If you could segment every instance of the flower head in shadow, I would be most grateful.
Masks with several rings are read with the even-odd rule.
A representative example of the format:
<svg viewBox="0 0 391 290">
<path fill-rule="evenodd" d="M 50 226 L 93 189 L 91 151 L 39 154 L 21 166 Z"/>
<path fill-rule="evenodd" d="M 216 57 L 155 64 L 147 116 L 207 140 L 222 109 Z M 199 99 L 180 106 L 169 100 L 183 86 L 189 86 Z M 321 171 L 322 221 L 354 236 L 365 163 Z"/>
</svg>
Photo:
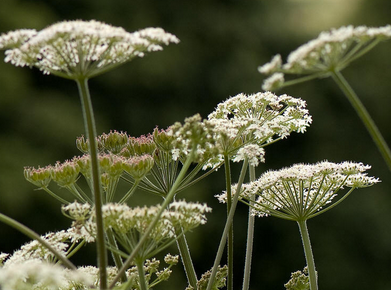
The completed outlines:
<svg viewBox="0 0 391 290">
<path fill-rule="evenodd" d="M 5 49 L 6 61 L 18 66 L 38 67 L 45 74 L 51 74 L 70 79 L 90 78 L 110 70 L 136 57 L 142 57 L 149 52 L 162 50 L 162 45 L 179 42 L 178 38 L 160 28 L 148 28 L 131 33 L 127 32 L 122 28 L 112 26 L 95 20 L 85 21 L 77 20 L 56 23 L 38 32 L 34 30 L 16 30 L 0 36 L 0 49 Z"/>
<path fill-rule="evenodd" d="M 329 75 L 331 71 L 339 71 L 346 67 L 347 65 L 367 52 L 377 45 L 380 41 L 390 39 L 391 37 L 391 25 L 375 28 L 363 26 L 354 27 L 350 26 L 342 27 L 321 33 L 318 37 L 301 46 L 294 51 L 290 53 L 284 65 L 280 55 L 274 56 L 270 62 L 263 65 L 258 68 L 259 72 L 266 75 L 272 75 L 264 81 L 263 90 L 274 90 L 289 84 L 284 84 L 284 74 L 288 74 L 307 75 L 301 79 L 295 81 L 299 82 L 319 77 L 325 77 Z"/>
</svg>

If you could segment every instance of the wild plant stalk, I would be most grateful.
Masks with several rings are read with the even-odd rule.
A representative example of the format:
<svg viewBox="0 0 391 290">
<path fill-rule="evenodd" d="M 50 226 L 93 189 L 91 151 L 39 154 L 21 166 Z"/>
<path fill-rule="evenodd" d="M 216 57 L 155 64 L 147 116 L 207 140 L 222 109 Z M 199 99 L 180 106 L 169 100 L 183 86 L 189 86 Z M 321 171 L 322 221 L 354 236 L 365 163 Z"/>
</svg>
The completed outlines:
<svg viewBox="0 0 391 290">
<path fill-rule="evenodd" d="M 298 220 L 297 223 L 299 227 L 300 232 L 302 241 L 308 269 L 309 278 L 310 290 L 318 290 L 317 274 L 316 272 L 314 259 L 311 245 L 310 240 L 309 232 L 308 231 L 307 224 L 306 220 Z"/>
<path fill-rule="evenodd" d="M 356 27 L 350 26 L 342 27 L 322 32 L 318 37 L 301 46 L 294 51 L 290 53 L 285 64 L 282 64 L 282 60 L 280 55 L 274 56 L 271 61 L 258 68 L 259 72 L 268 75 L 272 75 L 268 79 L 264 80 L 263 90 L 274 90 L 318 78 L 332 77 L 352 105 L 376 145 L 389 169 L 391 171 L 391 151 L 372 118 L 347 81 L 342 75 L 341 71 L 354 61 L 370 51 L 381 42 L 391 38 L 391 25 L 386 26 L 373 28 L 372 27 L 360 26 Z M 286 81 L 284 75 L 287 74 L 293 74 L 298 77 Z"/>
<path fill-rule="evenodd" d="M 252 213 L 252 210 L 251 205 L 254 203 L 251 200 L 255 198 L 255 194 L 250 200 L 250 208 L 249 206 L 248 217 L 248 224 L 247 235 L 246 248 L 245 263 L 244 270 L 243 283 L 242 290 L 248 290 L 250 285 L 250 281 L 251 267 L 253 250 L 254 234 L 255 217 Z M 255 181 L 255 167 L 251 165 L 249 165 L 249 181 L 251 182 Z"/>
<path fill-rule="evenodd" d="M 197 289 L 197 281 L 198 281 L 197 277 L 192 260 L 190 252 L 185 235 L 184 234 L 182 228 L 176 228 L 177 244 L 184 268 L 185 272 L 189 285 L 193 287 L 195 289 Z"/>
<path fill-rule="evenodd" d="M 391 151 L 378 128 L 367 110 L 356 94 L 352 88 L 343 76 L 340 71 L 334 70 L 331 75 L 334 80 L 345 95 L 353 107 L 372 138 L 381 154 L 387 165 L 391 171 Z"/>
<path fill-rule="evenodd" d="M 176 193 L 178 188 L 185 177 L 186 173 L 190 166 L 193 160 L 195 152 L 195 147 L 189 154 L 177 178 L 163 202 L 159 211 L 143 235 L 140 239 L 138 243 L 134 248 L 132 252 L 123 264 L 122 268 L 119 269 L 117 275 L 110 284 L 108 289 L 112 289 L 115 285 L 120 279 L 121 277 L 130 266 L 138 252 L 142 247 L 145 242 L 156 225 L 162 214 L 172 200 Z"/>
<path fill-rule="evenodd" d="M 225 225 L 220 241 L 213 266 L 211 272 L 208 284 L 206 290 L 211 290 L 213 285 L 214 280 L 222 257 L 227 240 L 228 235 L 232 225 L 235 212 L 238 201 L 241 188 L 245 178 L 248 165 L 248 161 L 246 158 L 243 163 L 238 182 L 236 191 L 233 197 L 231 206 Z"/>
<path fill-rule="evenodd" d="M 34 240 L 36 240 L 55 255 L 58 260 L 65 266 L 70 269 L 75 270 L 76 270 L 76 267 L 70 260 L 60 253 L 54 248 L 46 241 L 43 239 L 36 233 L 35 232 L 19 222 L 1 213 L 0 214 L 0 221 L 14 228 L 25 235 Z"/>
<path fill-rule="evenodd" d="M 227 264 L 228 268 L 227 285 L 227 290 L 233 290 L 233 255 L 234 251 L 233 245 L 234 239 L 233 234 L 234 236 L 233 221 L 228 232 L 227 241 Z M 226 181 L 227 203 L 227 218 L 228 218 L 232 205 L 231 179 L 231 175 L 230 160 L 229 156 L 226 154 L 224 157 L 225 180 Z"/>
<path fill-rule="evenodd" d="M 98 152 L 96 140 L 97 135 L 94 116 L 91 99 L 88 86 L 88 78 L 82 78 L 76 80 L 78 87 L 81 100 L 85 129 L 87 137 L 89 141 L 89 150 L 91 161 L 91 170 L 92 188 L 94 199 L 96 222 L 96 239 L 97 255 L 100 280 L 100 289 L 107 289 L 107 272 L 108 260 L 105 239 L 105 235 L 102 212 L 102 190 L 99 169 L 98 156 Z"/>
</svg>

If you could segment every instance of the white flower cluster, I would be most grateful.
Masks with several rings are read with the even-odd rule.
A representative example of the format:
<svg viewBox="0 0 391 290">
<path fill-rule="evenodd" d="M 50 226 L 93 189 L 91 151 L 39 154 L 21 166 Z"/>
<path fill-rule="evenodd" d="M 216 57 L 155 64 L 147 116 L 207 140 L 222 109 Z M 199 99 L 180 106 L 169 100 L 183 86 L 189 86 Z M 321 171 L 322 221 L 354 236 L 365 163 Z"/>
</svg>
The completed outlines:
<svg viewBox="0 0 391 290">
<path fill-rule="evenodd" d="M 37 67 L 46 74 L 52 74 L 71 79 L 90 78 L 106 71 L 135 57 L 143 57 L 146 52 L 162 50 L 162 45 L 179 42 L 178 38 L 160 28 L 148 28 L 132 33 L 127 32 L 122 28 L 113 26 L 93 20 L 89 21 L 76 20 L 56 23 L 38 32 L 34 30 L 24 30 L 13 31 L 0 36 L 0 49 L 6 49 L 6 61 L 18 66 Z"/>
<path fill-rule="evenodd" d="M 349 162 L 335 163 L 324 161 L 316 164 L 296 164 L 288 168 L 284 168 L 277 171 L 268 171 L 261 175 L 257 181 L 242 185 L 241 200 L 252 201 L 254 196 L 257 196 L 252 206 L 255 214 L 259 216 L 266 216 L 270 215 L 290 220 L 299 220 L 308 219 L 317 215 L 336 205 L 349 195 L 356 188 L 360 188 L 367 187 L 380 182 L 378 178 L 369 177 L 364 172 L 371 167 L 360 163 Z M 340 198 L 334 205 L 327 207 L 337 195 L 337 193 L 345 187 L 352 188 Z M 217 196 L 220 202 L 225 202 L 227 198 L 225 193 Z"/>
<path fill-rule="evenodd" d="M 264 151 L 263 147 L 268 144 L 287 137 L 294 131 L 301 133 L 305 132 L 307 127 L 311 124 L 312 119 L 306 108 L 306 102 L 300 99 L 285 95 L 278 96 L 270 92 L 266 92 L 248 95 L 240 94 L 234 96 L 219 104 L 215 110 L 208 117 L 209 122 L 214 128 L 214 134 L 213 138 L 220 150 L 220 160 L 224 154 L 232 157 L 233 161 L 238 162 L 248 158 L 251 165 L 257 166 L 259 161 L 264 162 Z"/>
<path fill-rule="evenodd" d="M 93 282 L 93 277 L 83 271 L 66 269 L 58 265 L 48 263 L 36 260 L 29 260 L 22 263 L 13 264 L 11 267 L 7 266 L 0 268 L 0 288 L 4 290 L 29 290 L 33 289 L 42 290 L 56 290 L 89 289 Z"/>
<path fill-rule="evenodd" d="M 349 63 L 367 52 L 382 40 L 386 40 L 391 38 L 391 25 L 375 28 L 363 26 L 354 27 L 350 26 L 343 27 L 320 33 L 318 37 L 301 46 L 294 51 L 290 53 L 287 59 L 287 63 L 283 64 L 280 55 L 274 56 L 270 62 L 263 65 L 258 68 L 260 73 L 268 75 L 272 74 L 269 78 L 264 81 L 263 90 L 272 90 L 283 86 L 284 80 L 284 74 L 301 74 L 321 76 L 327 76 L 332 70 L 339 71 L 346 67 Z"/>
<path fill-rule="evenodd" d="M 132 208 L 124 204 L 110 203 L 102 206 L 102 213 L 105 227 L 112 229 L 118 238 L 118 242 L 122 244 L 126 250 L 131 252 L 133 247 L 137 244 L 138 240 L 146 231 L 157 215 L 161 208 L 161 205 L 153 206 L 136 207 Z M 149 252 L 154 251 L 160 247 L 164 246 L 169 242 L 177 238 L 176 233 L 176 228 L 182 228 L 183 231 L 188 231 L 206 223 L 206 213 L 211 212 L 210 208 L 204 204 L 194 203 L 190 203 L 183 201 L 177 201 L 170 204 L 168 208 L 164 210 L 156 225 L 149 236 L 149 245 L 147 253 L 142 253 L 144 257 L 148 256 Z M 78 233 L 78 237 L 87 241 L 93 240 L 93 237 L 96 233 L 95 217 L 93 213 L 93 209 L 87 204 L 74 203 L 62 207 L 63 212 L 70 218 L 75 220 L 72 226 L 73 229 L 72 233 Z"/>
<path fill-rule="evenodd" d="M 20 249 L 15 251 L 11 256 L 10 254 L 3 264 L 6 267 L 23 262 L 29 260 L 38 260 L 48 262 L 52 262 L 57 260 L 53 253 L 44 246 L 37 240 L 33 240 L 23 245 L 22 245 Z M 65 231 L 58 231 L 60 232 L 50 233 L 40 237 L 47 242 L 55 249 L 64 256 L 66 256 L 69 247 L 69 243 L 72 239 L 72 233 Z"/>
</svg>

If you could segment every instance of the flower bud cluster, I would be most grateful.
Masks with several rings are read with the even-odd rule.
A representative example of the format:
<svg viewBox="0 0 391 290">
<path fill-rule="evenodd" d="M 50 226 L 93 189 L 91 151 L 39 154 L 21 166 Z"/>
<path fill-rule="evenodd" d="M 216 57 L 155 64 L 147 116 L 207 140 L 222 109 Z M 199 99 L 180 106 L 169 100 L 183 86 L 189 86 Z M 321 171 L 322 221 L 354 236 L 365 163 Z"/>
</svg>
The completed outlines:
<svg viewBox="0 0 391 290">
<path fill-rule="evenodd" d="M 342 27 L 321 33 L 318 37 L 301 46 L 294 51 L 290 53 L 285 64 L 282 64 L 282 60 L 280 55 L 274 56 L 270 62 L 263 65 L 258 68 L 260 73 L 271 76 L 264 81 L 263 90 L 276 90 L 284 85 L 284 74 L 295 74 L 316 75 L 322 77 L 329 75 L 332 70 L 338 71 L 343 69 L 351 62 L 373 48 L 380 41 L 391 39 L 391 26 L 388 25 L 383 27 L 373 28 L 362 26 L 355 27 L 351 26 Z"/>
<path fill-rule="evenodd" d="M 361 188 L 370 186 L 380 182 L 378 178 L 370 177 L 365 173 L 371 166 L 360 163 L 350 162 L 335 163 L 325 161 L 314 164 L 296 164 L 288 168 L 284 168 L 277 171 L 268 171 L 261 175 L 257 181 L 242 185 L 240 198 L 243 200 L 253 201 L 253 213 L 259 216 L 266 216 L 270 215 L 290 220 L 298 221 L 311 218 L 325 211 L 334 206 L 341 201 L 356 188 Z M 350 191 L 344 193 L 334 205 L 330 205 L 338 192 L 345 188 L 350 188 Z M 224 193 L 216 197 L 222 202 L 226 202 L 227 195 Z M 257 197 L 253 200 L 253 196 Z"/>
<path fill-rule="evenodd" d="M 22 29 L 4 34 L 0 36 L 0 49 L 6 49 L 6 61 L 18 66 L 38 67 L 45 74 L 54 74 L 68 79 L 90 78 L 109 70 L 136 57 L 143 57 L 145 53 L 162 50 L 162 45 L 179 42 L 178 38 L 160 28 L 148 28 L 132 33 L 127 32 L 122 28 L 109 25 L 95 20 L 85 21 L 75 20 L 77 21 L 65 21 L 54 24 L 40 31 Z"/>
<path fill-rule="evenodd" d="M 167 139 L 171 137 L 171 146 L 172 157 L 174 160 L 181 159 L 185 156 L 189 155 L 194 149 L 194 156 L 192 156 L 194 161 L 201 163 L 218 153 L 217 149 L 215 145 L 215 140 L 213 139 L 214 133 L 214 128 L 208 121 L 202 121 L 201 116 L 198 114 L 185 119 L 184 124 L 178 122 L 168 128 L 167 133 L 168 138 Z"/>
</svg>

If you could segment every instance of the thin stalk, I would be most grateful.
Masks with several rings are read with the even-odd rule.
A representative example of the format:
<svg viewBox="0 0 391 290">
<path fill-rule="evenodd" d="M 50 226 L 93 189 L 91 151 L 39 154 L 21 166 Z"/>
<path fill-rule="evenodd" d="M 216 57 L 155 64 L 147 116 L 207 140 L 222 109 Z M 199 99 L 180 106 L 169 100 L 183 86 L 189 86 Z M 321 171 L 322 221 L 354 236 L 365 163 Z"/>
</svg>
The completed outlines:
<svg viewBox="0 0 391 290">
<path fill-rule="evenodd" d="M 251 213 L 253 203 L 254 195 L 251 199 L 249 208 L 248 217 L 247 241 L 246 248 L 245 265 L 242 290 L 249 290 L 251 268 L 252 256 L 253 249 L 254 233 L 255 216 Z M 249 176 L 250 182 L 255 181 L 255 167 L 251 165 L 249 165 Z"/>
<path fill-rule="evenodd" d="M 311 246 L 310 239 L 307 227 L 306 220 L 299 220 L 301 221 L 297 221 L 299 228 L 303 245 L 305 255 L 308 269 L 309 276 L 310 290 L 318 290 L 317 277 L 317 275 L 315 267 L 314 259 Z"/>
<path fill-rule="evenodd" d="M 179 174 L 175 182 L 168 193 L 163 202 L 159 211 L 156 216 L 142 236 L 130 255 L 124 263 L 122 268 L 118 272 L 117 276 L 114 279 L 109 286 L 109 289 L 112 289 L 126 270 L 128 269 L 131 263 L 138 252 L 140 250 L 160 218 L 163 212 L 167 207 L 172 200 L 176 193 L 182 181 L 185 176 L 187 171 L 191 164 L 193 159 L 195 149 L 193 148 L 192 152 L 190 153 Z"/>
<path fill-rule="evenodd" d="M 186 238 L 183 232 L 182 228 L 176 228 L 176 235 L 178 238 L 176 241 L 181 257 L 189 285 L 193 287 L 195 289 L 197 289 L 197 278 L 196 274 L 191 257 L 188 245 L 187 244 Z"/>
<path fill-rule="evenodd" d="M 236 191 L 232 201 L 231 208 L 228 216 L 226 222 L 223 232 L 215 259 L 210 278 L 206 290 L 211 290 L 213 285 L 213 281 L 215 278 L 219 264 L 221 260 L 224 250 L 227 239 L 228 233 L 231 227 L 233 220 L 241 189 L 241 184 L 242 186 L 246 173 L 248 164 L 248 160 L 246 158 L 243 163 L 241 171 L 238 182 Z"/>
<path fill-rule="evenodd" d="M 144 264 L 143 261 L 138 261 L 138 259 L 135 263 L 137 267 L 139 279 L 139 282 L 140 290 L 148 290 L 148 287 L 147 282 L 145 278 Z"/>
<path fill-rule="evenodd" d="M 14 228 L 25 235 L 32 239 L 36 240 L 55 255 L 66 267 L 70 269 L 75 270 L 77 269 L 76 266 L 63 255 L 60 253 L 54 248 L 46 241 L 43 239 L 35 232 L 19 222 L 1 213 L 0 214 L 0 221 Z"/>
<path fill-rule="evenodd" d="M 350 102 L 363 123 L 371 136 L 382 156 L 391 171 L 391 151 L 375 123 L 372 119 L 370 115 L 356 94 L 346 80 L 339 71 L 332 71 L 332 76 L 334 80 L 343 92 Z"/>
<path fill-rule="evenodd" d="M 98 157 L 98 152 L 96 140 L 96 129 L 91 100 L 88 85 L 88 80 L 84 78 L 76 80 L 78 87 L 82 106 L 85 129 L 87 137 L 89 141 L 89 150 L 91 161 L 91 169 L 92 187 L 95 207 L 97 234 L 96 240 L 99 272 L 100 284 L 100 289 L 107 289 L 107 270 L 108 260 L 105 242 L 105 236 L 102 213 L 102 191 L 100 179 Z"/>
<path fill-rule="evenodd" d="M 111 247 L 116 249 L 119 250 L 118 245 L 115 239 L 114 233 L 112 229 L 108 229 L 106 233 L 107 235 L 108 242 Z M 121 268 L 123 264 L 121 257 L 118 253 L 117 251 L 111 251 L 112 256 L 116 267 L 117 267 L 117 269 Z M 127 278 L 125 273 L 121 276 L 121 280 L 122 282 L 126 282 Z"/>
<path fill-rule="evenodd" d="M 233 222 L 232 222 L 228 233 L 227 242 L 227 262 L 228 266 L 227 285 L 227 290 L 233 290 L 233 233 Z M 231 178 L 230 159 L 228 155 L 225 155 L 224 158 L 225 178 L 226 182 L 227 204 L 227 219 L 229 214 L 229 213 L 232 206 L 232 201 L 231 182 Z"/>
</svg>

